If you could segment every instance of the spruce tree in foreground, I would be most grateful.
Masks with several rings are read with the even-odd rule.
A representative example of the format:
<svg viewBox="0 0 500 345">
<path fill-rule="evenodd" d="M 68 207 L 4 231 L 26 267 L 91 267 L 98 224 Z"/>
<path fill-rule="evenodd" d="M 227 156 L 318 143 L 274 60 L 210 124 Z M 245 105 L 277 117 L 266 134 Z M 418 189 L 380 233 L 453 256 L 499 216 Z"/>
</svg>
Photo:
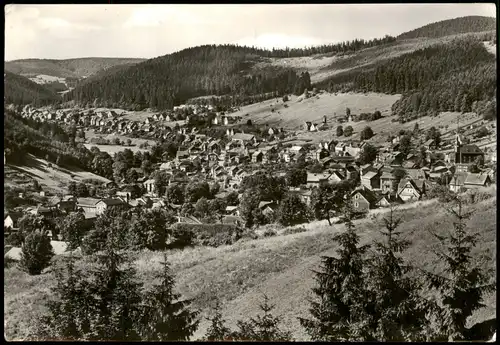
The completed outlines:
<svg viewBox="0 0 500 345">
<path fill-rule="evenodd" d="M 263 303 L 259 305 L 260 309 L 264 312 L 263 316 L 259 315 L 255 318 L 252 318 L 248 321 L 238 321 L 237 324 L 239 329 L 233 333 L 232 339 L 242 341 L 268 341 L 266 342 L 275 341 L 292 341 L 293 339 L 290 332 L 283 331 L 279 328 L 279 324 L 282 318 L 273 316 L 271 312 L 275 307 L 269 303 L 268 297 L 265 294 Z"/>
<path fill-rule="evenodd" d="M 55 271 L 57 281 L 57 285 L 51 290 L 57 299 L 47 302 L 48 313 L 40 319 L 38 324 L 34 333 L 35 340 L 53 341 L 60 340 L 74 341 L 89 340 L 87 337 L 90 333 L 90 315 L 92 315 L 92 299 L 89 298 L 89 285 L 81 271 L 74 268 L 74 257 L 68 257 L 65 264 L 66 274 L 62 268 Z"/>
<path fill-rule="evenodd" d="M 446 339 L 454 341 L 467 339 L 466 321 L 478 309 L 484 307 L 483 300 L 484 294 L 495 291 L 495 284 L 488 284 L 487 275 L 483 268 L 473 265 L 471 253 L 477 242 L 478 234 L 466 232 L 466 220 L 471 217 L 471 212 L 464 212 L 461 198 L 456 198 L 457 208 L 447 210 L 455 217 L 454 231 L 444 238 L 434 234 L 444 247 L 444 252 L 434 251 L 445 264 L 445 276 L 430 273 L 426 273 L 431 288 L 439 291 L 439 300 L 441 307 L 436 318 L 439 322 L 438 334 Z"/>
<path fill-rule="evenodd" d="M 189 309 L 190 300 L 178 300 L 181 296 L 174 292 L 174 280 L 170 272 L 170 268 L 165 253 L 162 270 L 156 277 L 160 280 L 159 284 L 154 286 L 152 290 L 146 293 L 141 318 L 141 338 L 145 341 L 188 341 L 198 328 L 199 322 L 197 318 L 198 313 Z"/>
<path fill-rule="evenodd" d="M 50 265 L 50 262 L 54 254 L 50 239 L 45 232 L 36 229 L 35 231 L 27 235 L 22 246 L 21 258 L 19 264 L 20 268 L 31 275 L 39 275 L 46 268 Z"/>
<path fill-rule="evenodd" d="M 132 260 L 124 253 L 119 251 L 120 246 L 117 231 L 114 227 L 110 227 L 104 251 L 97 254 L 97 267 L 92 273 L 92 282 L 91 293 L 94 297 L 94 303 L 97 309 L 92 321 L 90 338 L 94 340 L 121 341 L 128 341 L 141 340 L 139 333 L 139 325 L 138 321 L 140 316 L 142 297 L 141 292 L 143 284 L 138 282 L 136 270 L 132 265 Z"/>
<path fill-rule="evenodd" d="M 382 341 L 426 341 L 430 335 L 428 325 L 427 314 L 431 307 L 421 296 L 422 284 L 414 274 L 412 267 L 405 263 L 401 253 L 412 244 L 405 239 L 401 239 L 401 232 L 396 230 L 402 219 L 394 217 L 394 210 L 391 206 L 389 218 L 384 218 L 386 230 L 380 232 L 385 240 L 375 242 L 375 253 L 370 261 L 369 275 L 367 280 L 368 286 L 374 296 L 374 324 L 370 326 L 373 338 Z"/>
<path fill-rule="evenodd" d="M 313 341 L 362 341 L 377 340 L 371 336 L 367 327 L 370 323 L 369 304 L 371 299 L 368 292 L 365 288 L 365 275 L 362 268 L 365 264 L 364 256 L 369 247 L 368 245 L 359 246 L 359 236 L 356 232 L 352 221 L 353 215 L 348 201 L 344 211 L 344 218 L 346 230 L 334 236 L 333 241 L 339 244 L 338 257 L 322 257 L 321 271 L 315 271 L 317 286 L 312 289 L 317 298 L 311 302 L 310 312 L 313 318 L 309 319 L 300 318 L 300 322 Z"/>
<path fill-rule="evenodd" d="M 225 325 L 225 321 L 222 317 L 220 301 L 217 301 L 216 305 L 213 311 L 214 313 L 212 317 L 207 319 L 211 323 L 202 341 L 227 341 L 232 340 L 232 330 Z"/>
</svg>

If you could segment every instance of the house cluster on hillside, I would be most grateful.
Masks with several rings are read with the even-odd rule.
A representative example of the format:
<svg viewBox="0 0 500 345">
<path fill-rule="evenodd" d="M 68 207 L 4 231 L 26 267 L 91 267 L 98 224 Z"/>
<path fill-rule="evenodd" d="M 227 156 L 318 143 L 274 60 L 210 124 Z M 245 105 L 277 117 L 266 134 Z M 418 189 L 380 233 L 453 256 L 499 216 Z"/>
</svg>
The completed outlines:
<svg viewBox="0 0 500 345">
<path fill-rule="evenodd" d="M 322 183 L 336 183 L 346 180 L 359 181 L 352 195 L 354 211 L 366 212 L 370 209 L 387 206 L 392 202 L 405 203 L 419 200 L 438 183 L 456 192 L 488 185 L 496 179 L 496 169 L 484 169 L 473 173 L 469 167 L 478 160 L 496 163 L 496 151 L 488 155 L 476 145 L 465 144 L 461 135 L 457 134 L 450 145 L 453 149 L 437 159 L 435 154 L 441 151 L 432 139 L 414 143 L 415 147 L 424 148 L 426 158 L 412 154 L 404 155 L 400 150 L 399 136 L 378 147 L 376 158 L 371 164 L 360 165 L 359 158 L 367 142 L 357 140 L 341 141 L 329 140 L 313 145 L 304 142 L 283 140 L 267 141 L 261 137 L 229 126 L 235 119 L 221 113 L 213 118 L 212 124 L 228 126 L 224 136 L 216 138 L 201 133 L 196 129 L 183 126 L 167 130 L 165 123 L 173 120 L 168 113 L 155 114 L 140 123 L 127 120 L 112 111 L 101 112 L 87 111 L 79 112 L 58 110 L 53 113 L 34 110 L 26 106 L 22 116 L 57 121 L 75 121 L 86 126 L 108 126 L 119 133 L 129 134 L 135 131 L 153 131 L 168 139 L 180 133 L 184 135 L 184 140 L 179 147 L 174 159 L 165 153 L 155 169 L 166 173 L 168 185 L 179 184 L 183 185 L 193 180 L 219 184 L 222 195 L 239 190 L 240 185 L 245 177 L 261 172 L 284 176 L 292 164 L 299 162 L 311 163 L 319 173 L 308 172 L 306 182 L 299 188 L 290 188 L 290 192 L 296 194 L 308 205 L 311 200 L 312 190 Z M 141 198 L 132 200 L 125 181 L 117 181 L 118 192 L 109 198 L 100 200 L 74 200 L 72 206 L 65 206 L 68 200 L 62 200 L 57 203 L 59 209 L 82 210 L 90 220 L 107 209 L 116 205 L 169 208 L 177 213 L 182 205 L 169 204 L 166 197 L 158 197 L 155 180 L 138 168 L 134 168 L 139 176 L 136 182 L 142 184 L 147 193 Z M 240 222 L 237 205 L 229 205 L 226 216 L 230 222 Z M 262 200 L 262 212 L 271 213 L 279 206 L 277 200 Z M 180 113 L 188 107 L 194 113 L 208 111 L 211 107 L 197 106 L 183 106 L 174 110 Z M 267 135 L 285 134 L 282 128 L 266 127 Z M 319 130 L 317 124 L 305 123 L 307 130 Z M 41 206 L 45 207 L 54 210 L 50 204 Z"/>
<path fill-rule="evenodd" d="M 123 113 L 119 114 L 112 110 L 98 111 L 91 109 L 80 110 L 76 109 L 40 110 L 27 105 L 22 109 L 21 116 L 25 118 L 29 118 L 38 122 L 58 122 L 75 125 L 77 128 L 86 129 L 94 129 L 97 133 L 108 134 L 115 134 L 137 136 L 145 136 L 153 138 L 161 138 L 167 133 L 178 127 L 182 127 L 189 122 L 190 117 L 189 112 L 195 115 L 210 112 L 213 106 L 191 105 L 184 105 L 179 107 L 175 107 L 174 111 L 155 113 L 141 121 L 127 119 Z M 233 123 L 239 119 L 218 113 L 214 120 L 214 124 L 224 124 Z"/>
<path fill-rule="evenodd" d="M 273 170 L 272 174 L 285 177 L 288 165 L 283 163 L 292 163 L 301 161 L 310 162 L 321 167 L 322 173 L 308 172 L 305 184 L 298 188 L 290 188 L 290 192 L 298 195 L 306 204 L 310 203 L 313 189 L 318 187 L 322 183 L 337 183 L 348 179 L 359 181 L 351 196 L 354 211 L 364 213 L 374 208 L 387 207 L 391 203 L 406 203 L 419 200 L 438 183 L 447 185 L 451 191 L 458 192 L 491 184 L 495 179 L 496 169 L 488 169 L 475 173 L 468 172 L 469 165 L 479 157 L 484 158 L 484 154 L 476 145 L 464 145 L 457 135 L 454 152 L 446 155 L 446 160 L 431 160 L 432 148 L 427 149 L 428 157 L 423 163 L 411 154 L 405 157 L 398 150 L 398 143 L 391 143 L 379 148 L 376 160 L 371 164 L 360 165 L 357 160 L 365 143 L 357 141 L 343 142 L 321 142 L 316 147 L 305 145 L 284 145 L 271 142 L 259 142 L 254 135 L 246 133 L 233 133 L 227 142 L 194 133 L 186 136 L 184 147 L 179 148 L 175 160 L 166 159 L 155 168 L 167 174 L 168 185 L 179 184 L 183 185 L 194 179 L 198 181 L 217 182 L 221 187 L 220 192 L 214 197 L 223 199 L 231 192 L 238 192 L 242 180 L 247 176 L 262 172 L 269 173 L 262 164 L 271 163 L 281 163 L 282 171 Z M 61 212 L 82 212 L 90 222 L 107 209 L 120 206 L 128 208 L 141 206 L 147 208 L 164 208 L 178 214 L 182 205 L 169 204 L 167 196 L 159 197 L 156 192 L 155 181 L 147 176 L 140 176 L 137 182 L 143 184 L 146 192 L 141 198 L 132 199 L 129 186 L 119 184 L 115 195 L 100 199 L 88 198 L 77 198 L 70 195 L 62 197 L 52 197 L 47 204 L 29 208 L 25 212 L 53 217 Z M 223 223 L 240 224 L 244 221 L 239 216 L 239 206 L 228 204 Z M 264 214 L 270 214 L 276 211 L 279 205 L 277 200 L 262 200 L 258 206 Z M 15 229 L 22 213 L 9 213 L 4 220 L 4 228 Z M 178 215 L 178 221 L 198 224 L 202 222 L 194 217 L 182 217 Z M 139 175 L 143 175 L 141 169 L 137 169 Z"/>
</svg>

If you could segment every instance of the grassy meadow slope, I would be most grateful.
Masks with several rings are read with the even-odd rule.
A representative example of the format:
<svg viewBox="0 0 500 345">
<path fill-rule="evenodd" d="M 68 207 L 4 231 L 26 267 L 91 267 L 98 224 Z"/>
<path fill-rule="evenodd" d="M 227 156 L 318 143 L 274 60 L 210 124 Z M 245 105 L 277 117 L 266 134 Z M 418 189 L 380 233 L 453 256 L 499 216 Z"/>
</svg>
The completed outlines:
<svg viewBox="0 0 500 345">
<path fill-rule="evenodd" d="M 287 109 L 281 99 L 273 99 L 245 106 L 236 112 L 231 114 L 231 116 L 241 116 L 244 124 L 250 118 L 254 124 L 267 124 L 270 126 L 282 127 L 289 130 L 297 130 L 301 128 L 305 121 L 309 121 L 318 123 L 322 122 L 323 116 L 327 116 L 327 121 L 333 121 L 335 115 L 341 116 L 345 114 L 346 107 L 350 108 L 353 114 L 358 114 L 364 112 L 372 112 L 378 109 L 384 115 L 390 115 L 390 110 L 393 103 L 399 99 L 400 95 L 388 95 L 372 93 L 363 94 L 357 93 L 343 93 L 335 94 L 323 93 L 313 97 L 298 102 L 298 97 L 291 96 L 290 101 L 286 102 Z"/>
<path fill-rule="evenodd" d="M 483 120 L 475 113 L 443 112 L 435 117 L 425 117 L 403 123 L 391 121 L 396 118 L 392 116 L 387 116 L 375 121 L 363 121 L 346 123 L 342 124 L 344 128 L 349 125 L 353 127 L 353 135 L 349 137 L 342 136 L 337 138 L 336 133 L 336 128 L 339 124 L 334 121 L 328 123 L 331 129 L 318 132 L 311 132 L 301 131 L 297 133 L 297 137 L 302 140 L 312 140 L 313 142 L 326 141 L 333 139 L 340 141 L 353 140 L 351 139 L 359 140 L 361 131 L 367 126 L 371 127 L 375 135 L 370 139 L 367 142 L 379 145 L 387 141 L 387 138 L 390 134 L 396 136 L 402 130 L 408 130 L 412 131 L 417 123 L 420 129 L 425 131 L 431 127 L 438 128 L 443 133 L 447 133 L 456 129 L 457 118 L 459 118 L 461 127 Z"/>
<path fill-rule="evenodd" d="M 307 316 L 308 300 L 313 282 L 312 269 L 317 268 L 321 255 L 333 255 L 337 247 L 331 240 L 333 234 L 343 229 L 343 225 L 328 226 L 325 221 L 305 224 L 306 232 L 240 242 L 233 245 L 216 248 L 200 247 L 169 252 L 169 261 L 176 276 L 177 288 L 185 297 L 193 299 L 193 306 L 201 311 L 202 322 L 195 338 L 203 335 L 208 325 L 203 317 L 207 316 L 216 299 L 220 299 L 223 304 L 223 315 L 233 327 L 237 320 L 253 316 L 258 312 L 258 304 L 263 293 L 268 295 L 272 303 L 276 305 L 275 313 L 283 315 L 283 328 L 292 331 L 296 339 L 307 339 L 306 335 L 298 323 L 297 316 Z M 39 276 L 29 276 L 14 267 L 4 270 L 5 333 L 9 339 L 22 339 L 29 330 L 35 317 L 44 313 L 44 304 L 49 297 L 50 288 L 55 283 L 53 274 L 50 270 Z M 452 221 L 443 208 L 434 200 L 401 206 L 406 208 L 402 215 L 404 222 L 399 228 L 414 243 L 404 256 L 419 267 L 436 272 L 442 269 L 428 249 L 435 244 L 428 231 L 439 229 L 443 231 L 452 228 Z M 472 229 L 481 233 L 481 238 L 474 252 L 474 261 L 487 269 L 494 269 L 496 260 L 496 199 L 492 198 L 470 206 L 475 212 L 469 223 Z M 136 262 L 139 275 L 146 285 L 152 284 L 152 273 L 160 268 L 161 252 L 137 252 Z M 379 212 L 375 217 L 354 221 L 364 243 L 380 237 L 378 232 L 384 212 Z M 480 310 L 471 318 L 470 323 L 481 322 L 496 315 L 495 306 L 496 296 L 492 294 L 486 298 L 487 307 Z M 87 266 L 85 260 L 79 264 Z M 491 280 L 496 279 L 492 273 Z"/>
<path fill-rule="evenodd" d="M 25 75 L 36 75 L 40 74 L 64 78 L 80 78 L 87 77 L 105 69 L 124 64 L 139 63 L 146 59 L 124 58 L 106 58 L 90 57 L 88 58 L 81 58 L 60 60 L 40 59 L 28 59 L 16 60 L 5 62 L 4 66 L 5 70 L 18 74 Z"/>
<path fill-rule="evenodd" d="M 24 176 L 37 181 L 42 186 L 44 190 L 50 190 L 53 192 L 59 192 L 66 191 L 66 187 L 71 181 L 80 182 L 87 179 L 97 180 L 105 183 L 110 182 L 110 180 L 95 174 L 75 168 L 66 168 L 60 167 L 55 164 L 50 164 L 45 160 L 28 154 L 23 164 L 24 165 L 15 165 L 7 163 L 4 167 L 4 185 L 17 185 L 16 180 Z"/>
</svg>

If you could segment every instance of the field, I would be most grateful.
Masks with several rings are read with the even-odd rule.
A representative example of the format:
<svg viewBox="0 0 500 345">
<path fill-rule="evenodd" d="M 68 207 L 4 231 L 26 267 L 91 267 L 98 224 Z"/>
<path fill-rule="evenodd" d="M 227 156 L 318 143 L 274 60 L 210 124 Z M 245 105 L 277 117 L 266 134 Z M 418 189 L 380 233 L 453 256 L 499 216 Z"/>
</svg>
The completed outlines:
<svg viewBox="0 0 500 345">
<path fill-rule="evenodd" d="M 398 122 L 392 122 L 396 117 L 387 115 L 378 120 L 369 122 L 365 121 L 346 123 L 341 124 L 345 128 L 348 124 L 353 127 L 353 135 L 350 137 L 336 137 L 336 127 L 340 124 L 334 121 L 328 123 L 331 129 L 326 131 L 314 132 L 309 132 L 301 131 L 297 133 L 298 138 L 303 139 L 311 139 L 316 142 L 319 141 L 330 140 L 334 138 L 341 141 L 355 139 L 359 140 L 361 131 L 367 126 L 371 127 L 375 135 L 368 142 L 379 144 L 386 142 L 388 135 L 397 135 L 400 130 L 413 130 L 416 122 L 421 130 L 426 130 L 432 127 L 439 128 L 445 138 L 448 132 L 452 132 L 456 130 L 457 118 L 460 118 L 460 126 L 465 126 L 482 120 L 476 113 L 468 113 L 462 114 L 458 112 L 443 112 L 435 117 L 423 117 L 403 124 Z M 353 111 L 353 114 L 357 113 Z"/>
<path fill-rule="evenodd" d="M 9 164 L 5 165 L 4 176 L 4 185 L 16 184 L 15 180 L 21 175 L 37 180 L 44 189 L 53 190 L 51 191 L 58 192 L 65 191 L 67 186 L 71 181 L 80 182 L 86 179 L 94 179 L 106 183 L 111 181 L 93 173 L 75 169 L 71 170 L 59 167 L 53 163 L 51 168 L 46 160 L 37 158 L 31 155 L 27 155 L 25 164 L 22 166 L 18 166 Z"/>
<path fill-rule="evenodd" d="M 321 255 L 333 255 L 337 247 L 331 240 L 333 234 L 343 229 L 343 225 L 328 226 L 325 221 L 305 225 L 307 232 L 239 242 L 232 246 L 224 246 L 217 248 L 200 247 L 169 252 L 169 260 L 176 275 L 177 289 L 185 297 L 193 299 L 193 307 L 201 311 L 201 324 L 195 338 L 203 335 L 208 325 L 204 318 L 217 299 L 223 303 L 223 316 L 233 328 L 237 320 L 255 316 L 264 292 L 276 306 L 275 315 L 283 315 L 283 328 L 292 332 L 296 339 L 303 340 L 307 338 L 297 319 L 298 316 L 307 316 L 308 298 L 314 282 L 311 270 L 317 268 Z M 30 327 L 34 318 L 44 312 L 43 303 L 47 300 L 54 282 L 53 273 L 49 270 L 40 276 L 31 277 L 14 267 L 4 270 L 5 336 L 10 339 L 23 339 Z M 438 272 L 442 271 L 442 266 L 430 252 L 429 247 L 436 245 L 428 231 L 439 229 L 443 232 L 452 227 L 452 221 L 442 206 L 434 200 L 408 205 L 402 216 L 403 222 L 399 229 L 413 242 L 412 247 L 405 253 L 405 257 L 420 268 Z M 496 259 L 496 199 L 491 198 L 469 207 L 475 212 L 469 223 L 477 231 L 481 233 L 481 238 L 473 254 L 475 262 L 483 267 L 494 270 Z M 145 251 L 137 254 L 136 264 L 140 276 L 147 286 L 151 283 L 152 273 L 160 267 L 161 253 Z M 380 238 L 378 231 L 384 213 L 380 212 L 372 218 L 354 221 L 363 243 Z M 480 310 L 469 320 L 470 325 L 496 316 L 496 294 L 491 294 L 485 301 L 487 307 Z M 496 279 L 493 272 L 490 279 Z"/>
<path fill-rule="evenodd" d="M 85 131 L 86 142 L 85 147 L 89 149 L 93 146 L 98 146 L 99 150 L 107 152 L 110 154 L 125 150 L 127 148 L 135 152 L 140 151 L 142 152 L 149 151 L 149 149 L 143 149 L 139 148 L 140 145 L 146 142 L 152 147 L 156 142 L 155 140 L 148 139 L 132 138 L 127 136 L 116 134 L 101 134 L 97 133 L 93 130 Z M 126 142 L 129 138 L 133 146 L 111 145 L 101 145 L 90 143 L 90 139 L 98 137 L 112 141 L 118 138 L 122 141 Z"/>
<path fill-rule="evenodd" d="M 146 152 L 150 150 L 148 149 L 144 149 L 137 146 L 132 146 L 114 145 L 110 145 L 88 144 L 84 144 L 85 147 L 90 150 L 94 146 L 98 148 L 101 152 L 106 152 L 112 156 L 116 153 L 122 151 L 126 150 L 124 149 L 129 149 L 135 153 L 136 152 Z"/>
<path fill-rule="evenodd" d="M 335 116 L 345 115 L 346 107 L 350 107 L 352 114 L 358 114 L 364 112 L 373 112 L 378 109 L 384 115 L 390 114 L 391 107 L 394 102 L 400 98 L 400 95 L 389 95 L 373 93 L 359 94 L 361 93 L 341 93 L 335 94 L 323 93 L 316 96 L 297 102 L 298 97 L 294 96 L 287 102 L 283 103 L 281 99 L 273 99 L 258 103 L 245 106 L 236 112 L 231 114 L 231 116 L 241 116 L 243 124 L 250 118 L 254 124 L 267 124 L 270 126 L 282 127 L 289 130 L 296 130 L 301 129 L 305 121 L 309 121 L 315 123 L 320 124 L 326 115 L 328 125 L 334 123 Z"/>
</svg>

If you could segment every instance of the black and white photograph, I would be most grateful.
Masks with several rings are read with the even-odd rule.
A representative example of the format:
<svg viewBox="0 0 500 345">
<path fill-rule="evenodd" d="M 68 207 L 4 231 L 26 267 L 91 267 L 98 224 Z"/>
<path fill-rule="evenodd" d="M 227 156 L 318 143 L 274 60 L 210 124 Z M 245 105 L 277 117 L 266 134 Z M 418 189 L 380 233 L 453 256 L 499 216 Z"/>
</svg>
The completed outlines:
<svg viewBox="0 0 500 345">
<path fill-rule="evenodd" d="M 496 342 L 497 136 L 497 7 L 496 3 L 208 4 L 115 4 L 111 1 L 103 4 L 4 4 L 4 337 L 5 341 L 305 342 L 446 342 L 469 341 Z"/>
</svg>

